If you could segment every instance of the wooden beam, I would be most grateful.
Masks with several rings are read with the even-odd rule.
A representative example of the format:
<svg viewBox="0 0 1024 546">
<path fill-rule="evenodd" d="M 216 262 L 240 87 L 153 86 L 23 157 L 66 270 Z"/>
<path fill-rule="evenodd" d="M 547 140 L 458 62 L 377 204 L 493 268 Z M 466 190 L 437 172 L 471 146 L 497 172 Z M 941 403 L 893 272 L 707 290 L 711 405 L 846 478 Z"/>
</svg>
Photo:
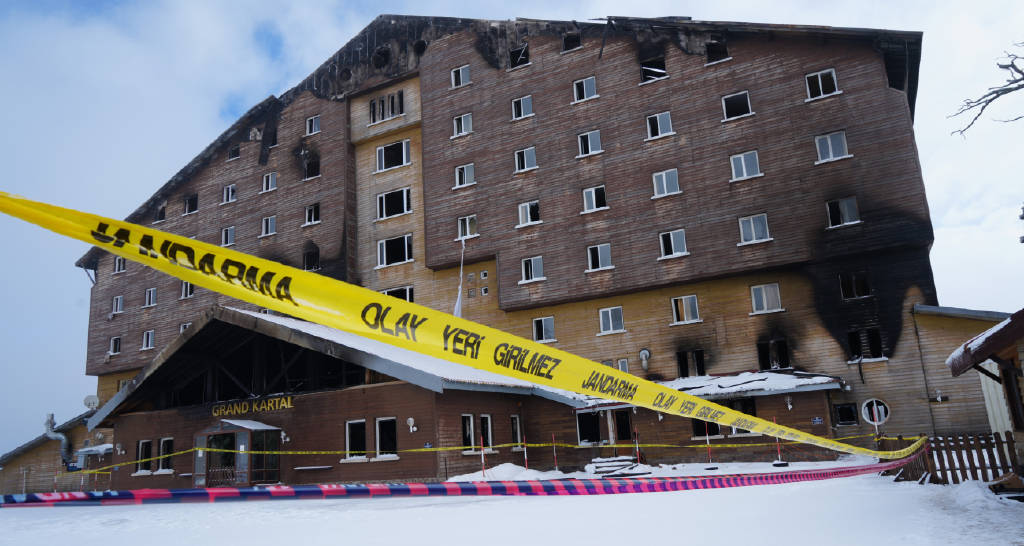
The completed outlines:
<svg viewBox="0 0 1024 546">
<path fill-rule="evenodd" d="M 1001 384 L 1002 382 L 1001 378 L 997 375 L 981 366 L 980 364 L 974 364 L 973 368 L 983 375 Z"/>
</svg>

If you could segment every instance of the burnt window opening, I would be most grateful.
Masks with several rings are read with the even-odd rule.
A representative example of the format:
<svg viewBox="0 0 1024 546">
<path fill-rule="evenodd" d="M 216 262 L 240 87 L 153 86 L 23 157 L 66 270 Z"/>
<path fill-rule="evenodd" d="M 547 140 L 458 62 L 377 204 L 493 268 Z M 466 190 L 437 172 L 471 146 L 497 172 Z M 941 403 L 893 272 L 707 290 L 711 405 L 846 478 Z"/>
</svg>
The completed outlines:
<svg viewBox="0 0 1024 546">
<path fill-rule="evenodd" d="M 749 115 L 753 113 L 750 104 L 749 93 L 746 91 L 723 97 L 722 101 L 724 113 L 724 119 L 730 119 Z"/>
<path fill-rule="evenodd" d="M 372 58 L 372 63 L 375 68 L 380 69 L 385 67 L 391 61 L 391 50 L 386 46 L 379 46 L 374 52 Z"/>
<path fill-rule="evenodd" d="M 462 442 L 461 447 L 472 450 L 475 445 L 474 426 L 473 414 L 461 414 L 461 430 Z"/>
<path fill-rule="evenodd" d="M 136 472 L 150 472 L 152 469 L 152 460 L 147 460 L 152 458 L 152 440 L 140 440 L 137 445 L 136 460 L 141 461 L 136 464 Z"/>
<path fill-rule="evenodd" d="M 668 77 L 664 55 L 656 58 L 649 59 L 641 62 L 641 78 L 642 82 L 654 81 Z"/>
<path fill-rule="evenodd" d="M 871 295 L 870 286 L 866 272 L 844 272 L 840 274 L 840 286 L 842 298 L 845 300 L 861 298 L 867 297 Z"/>
<path fill-rule="evenodd" d="M 509 50 L 510 69 L 512 69 L 529 64 L 530 63 L 528 45 L 523 45 L 523 46 Z"/>
<path fill-rule="evenodd" d="M 595 444 L 600 442 L 600 431 L 601 427 L 600 412 L 577 413 L 577 425 L 579 441 L 580 444 L 589 443 Z"/>
<path fill-rule="evenodd" d="M 316 271 L 321 268 L 320 261 L 320 255 L 319 248 L 313 243 L 303 254 L 303 269 L 307 271 Z"/>
<path fill-rule="evenodd" d="M 858 223 L 861 221 L 857 204 L 856 197 L 848 197 L 829 201 L 825 204 L 827 205 L 828 227 L 831 228 Z"/>
<path fill-rule="evenodd" d="M 414 286 L 405 286 L 382 291 L 382 294 L 398 298 L 410 302 L 414 302 Z"/>
<path fill-rule="evenodd" d="M 370 100 L 369 104 L 370 124 L 386 121 L 404 114 L 404 90 L 400 90 L 395 93 L 393 93 Z"/>
<path fill-rule="evenodd" d="M 851 362 L 864 358 L 877 359 L 884 358 L 884 346 L 879 328 L 874 327 L 848 332 L 849 359 Z"/>
<path fill-rule="evenodd" d="M 156 209 L 154 213 L 154 222 L 160 222 L 166 220 L 166 203 L 159 205 Z"/>
<path fill-rule="evenodd" d="M 835 425 L 858 425 L 857 406 L 855 403 L 841 403 L 839 404 L 833 404 L 833 416 Z"/>
<path fill-rule="evenodd" d="M 759 367 L 760 370 L 768 370 L 786 368 L 791 367 L 788 348 L 788 342 L 784 339 L 780 338 L 767 341 L 758 342 L 757 347 Z"/>
<path fill-rule="evenodd" d="M 884 357 L 882 340 L 879 328 L 868 328 L 866 332 L 868 343 L 869 354 L 871 358 L 880 358 Z"/>
<path fill-rule="evenodd" d="M 690 362 L 693 361 L 693 375 L 698 376 L 706 375 L 705 355 L 705 351 L 700 349 L 689 351 L 679 351 L 676 353 L 677 365 L 677 369 L 679 377 L 690 377 Z"/>
<path fill-rule="evenodd" d="M 756 403 L 754 398 L 744 398 L 730 401 L 725 405 L 732 409 L 751 416 L 756 416 Z M 732 434 L 748 434 L 752 431 L 731 426 Z"/>
<path fill-rule="evenodd" d="M 727 45 L 724 39 L 720 37 L 718 37 L 706 42 L 706 48 L 707 64 L 723 61 L 731 58 L 728 51 Z"/>
<path fill-rule="evenodd" d="M 356 421 L 350 421 L 346 422 L 346 454 L 346 458 L 364 458 L 367 456 L 366 449 L 366 424 L 365 420 L 360 420 Z"/>
<path fill-rule="evenodd" d="M 717 423 L 704 421 L 697 419 L 691 419 L 693 434 L 694 437 L 712 437 L 721 435 L 721 428 Z"/>
<path fill-rule="evenodd" d="M 688 353 L 684 351 L 680 351 L 676 353 L 677 365 L 678 377 L 689 377 Z"/>
<path fill-rule="evenodd" d="M 397 419 L 393 418 L 378 418 L 376 423 L 377 427 L 377 456 L 386 455 L 397 455 Z"/>
<path fill-rule="evenodd" d="M 189 214 L 194 213 L 198 211 L 198 194 L 192 194 L 184 198 L 183 203 L 184 214 Z"/>
<path fill-rule="evenodd" d="M 240 146 L 236 144 L 228 149 L 227 156 L 227 160 L 231 160 L 236 159 L 240 157 Z"/>
<path fill-rule="evenodd" d="M 860 359 L 863 355 L 863 351 L 860 333 L 859 331 L 848 332 L 848 339 L 849 357 L 850 361 Z"/>
<path fill-rule="evenodd" d="M 563 37 L 562 51 L 565 52 L 573 50 L 582 47 L 582 42 L 580 33 L 576 32 L 577 33 L 566 33 Z"/>
<path fill-rule="evenodd" d="M 320 159 L 318 154 L 310 150 L 304 150 L 302 153 L 302 157 L 303 179 L 307 179 L 316 177 L 321 175 L 320 166 Z"/>
<path fill-rule="evenodd" d="M 615 440 L 616 444 L 624 443 L 632 441 L 632 434 L 631 413 L 631 409 L 622 409 L 614 411 L 613 417 L 616 435 Z"/>
<path fill-rule="evenodd" d="M 707 375 L 705 367 L 705 354 L 703 350 L 694 350 L 693 353 L 694 366 L 696 375 L 699 376 Z"/>
<path fill-rule="evenodd" d="M 269 149 L 270 148 L 278 145 L 277 131 L 276 127 L 272 129 L 268 128 L 265 132 L 263 141 Z"/>
</svg>

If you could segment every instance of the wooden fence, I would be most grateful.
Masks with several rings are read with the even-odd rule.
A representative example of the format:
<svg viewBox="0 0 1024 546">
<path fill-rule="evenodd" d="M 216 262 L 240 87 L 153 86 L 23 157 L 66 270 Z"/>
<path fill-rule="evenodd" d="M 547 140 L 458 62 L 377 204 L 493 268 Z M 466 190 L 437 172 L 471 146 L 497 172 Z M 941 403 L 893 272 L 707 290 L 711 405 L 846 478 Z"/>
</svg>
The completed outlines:
<svg viewBox="0 0 1024 546">
<path fill-rule="evenodd" d="M 1001 433 L 967 435 L 939 436 L 929 438 L 927 456 L 918 459 L 900 469 L 888 472 L 897 476 L 896 481 L 913 480 L 923 483 L 927 481 L 940 484 L 956 484 L 970 480 L 991 481 L 1006 473 L 1011 472 L 1020 467 L 1016 456 L 1012 432 Z M 903 448 L 911 444 L 914 440 L 899 439 L 883 440 L 878 441 L 879 449 L 888 450 Z"/>
</svg>

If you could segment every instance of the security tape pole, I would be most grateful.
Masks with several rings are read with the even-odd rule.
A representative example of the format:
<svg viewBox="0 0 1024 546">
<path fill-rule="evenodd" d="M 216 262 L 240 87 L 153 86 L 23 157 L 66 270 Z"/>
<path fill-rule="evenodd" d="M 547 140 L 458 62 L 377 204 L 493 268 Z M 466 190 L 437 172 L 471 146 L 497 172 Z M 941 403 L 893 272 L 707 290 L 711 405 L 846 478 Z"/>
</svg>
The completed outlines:
<svg viewBox="0 0 1024 546">
<path fill-rule="evenodd" d="M 429 356 L 553 388 L 623 402 L 663 413 L 702 420 L 847 453 L 897 460 L 915 451 L 922 441 L 898 451 L 879 451 L 846 444 L 751 416 L 545 345 L 449 314 L 320 275 L 222 247 L 138 225 L 21 198 L 0 191 L 0 211 L 56 232 L 92 244 L 106 251 L 140 263 L 193 284 L 268 309 Z"/>
</svg>

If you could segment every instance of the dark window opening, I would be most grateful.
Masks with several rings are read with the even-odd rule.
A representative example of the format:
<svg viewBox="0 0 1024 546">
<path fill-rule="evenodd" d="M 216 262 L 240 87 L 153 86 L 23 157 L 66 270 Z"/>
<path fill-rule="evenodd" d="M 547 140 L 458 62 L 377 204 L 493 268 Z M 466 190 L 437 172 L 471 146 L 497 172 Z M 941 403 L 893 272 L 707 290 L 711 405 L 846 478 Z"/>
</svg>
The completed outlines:
<svg viewBox="0 0 1024 546">
<path fill-rule="evenodd" d="M 846 272 L 840 274 L 840 286 L 843 299 L 850 299 L 866 297 L 871 295 L 869 283 L 865 272 Z"/>
<path fill-rule="evenodd" d="M 757 347 L 759 366 L 760 370 L 767 370 L 785 368 L 790 367 L 787 341 L 784 339 L 774 339 L 774 340 L 758 342 Z"/>
<path fill-rule="evenodd" d="M 397 167 L 405 164 L 404 146 L 404 142 L 397 142 L 383 147 L 383 169 L 387 169 Z"/>
<path fill-rule="evenodd" d="M 320 159 L 317 154 L 310 152 L 305 152 L 303 160 L 303 178 L 306 179 L 315 177 L 320 175 Z"/>
<path fill-rule="evenodd" d="M 406 287 L 401 287 L 383 291 L 383 294 L 410 302 L 414 302 L 414 289 L 411 285 Z"/>
<path fill-rule="evenodd" d="M 750 416 L 756 416 L 756 404 L 754 398 L 745 398 L 730 401 L 727 406 L 735 410 Z M 733 427 L 732 432 L 735 434 L 749 433 L 749 430 L 737 428 Z"/>
<path fill-rule="evenodd" d="M 160 440 L 159 453 L 162 457 L 174 453 L 173 438 L 164 438 Z M 168 470 L 173 468 L 173 464 L 172 457 L 166 457 L 159 459 L 158 464 L 159 470 Z"/>
<path fill-rule="evenodd" d="M 402 189 L 378 195 L 378 219 L 382 219 L 412 211 L 409 196 L 409 188 Z"/>
<path fill-rule="evenodd" d="M 728 49 L 725 41 L 720 39 L 708 41 L 706 45 L 707 59 L 707 63 L 711 63 L 728 59 L 729 57 Z"/>
<path fill-rule="evenodd" d="M 660 79 L 668 76 L 666 68 L 665 58 L 663 56 L 643 61 L 641 62 L 642 82 Z"/>
<path fill-rule="evenodd" d="M 198 194 L 192 194 L 184 199 L 184 213 L 189 214 L 198 211 Z"/>
<path fill-rule="evenodd" d="M 347 438 L 348 444 L 345 448 L 349 452 L 345 455 L 350 458 L 355 457 L 366 457 L 366 425 L 365 421 L 358 421 L 356 422 L 349 422 L 346 424 L 347 428 Z"/>
<path fill-rule="evenodd" d="M 632 441 L 631 410 L 629 409 L 614 410 L 614 422 L 616 438 L 614 443 L 619 444 Z"/>
<path fill-rule="evenodd" d="M 377 452 L 378 456 L 388 454 L 397 454 L 397 423 L 396 419 L 382 419 L 377 421 Z"/>
<path fill-rule="evenodd" d="M 492 447 L 491 420 L 490 415 L 480 415 L 480 430 L 478 434 L 481 438 L 482 443 L 481 447 L 485 449 Z"/>
<path fill-rule="evenodd" d="M 872 358 L 879 358 L 883 357 L 883 346 L 879 328 L 868 328 L 866 332 L 868 342 L 869 356 Z"/>
<path fill-rule="evenodd" d="M 578 33 L 568 33 L 563 36 L 563 44 L 562 51 L 569 51 L 578 48 L 582 46 L 581 35 Z"/>
<path fill-rule="evenodd" d="M 699 437 L 710 436 L 716 436 L 721 435 L 721 431 L 720 427 L 717 423 L 704 421 L 697 419 L 691 419 L 693 432 L 693 436 Z"/>
<path fill-rule="evenodd" d="M 276 483 L 280 481 L 280 454 L 261 454 L 253 453 L 251 465 L 251 482 L 256 483 Z M 266 451 L 280 451 L 281 432 L 277 430 L 261 430 L 252 432 L 252 448 L 253 452 Z"/>
<path fill-rule="evenodd" d="M 476 445 L 474 440 L 475 440 L 473 432 L 473 415 L 462 415 L 462 447 L 470 450 Z"/>
<path fill-rule="evenodd" d="M 751 113 L 751 109 L 749 101 L 749 94 L 744 92 L 723 98 L 723 102 L 725 113 L 725 118 L 730 119 L 736 117 L 743 116 Z"/>
<path fill-rule="evenodd" d="M 858 425 L 857 406 L 855 403 L 842 403 L 833 405 L 834 420 L 836 425 Z"/>
<path fill-rule="evenodd" d="M 310 249 L 305 251 L 303 255 L 303 269 L 307 271 L 315 271 L 320 269 L 320 255 L 318 247 L 314 246 Z"/>
<path fill-rule="evenodd" d="M 154 216 L 154 221 L 161 221 L 165 220 L 166 216 L 166 204 L 161 204 L 156 210 Z"/>
<path fill-rule="evenodd" d="M 528 48 L 528 44 L 518 48 L 509 50 L 510 68 L 516 68 L 530 63 Z"/>
<path fill-rule="evenodd" d="M 581 413 L 577 414 L 577 424 L 580 443 L 600 443 L 600 412 L 589 412 L 587 413 Z"/>
<path fill-rule="evenodd" d="M 142 461 L 136 464 L 136 471 L 152 471 L 152 461 L 143 459 L 150 459 L 152 456 L 152 442 L 149 440 L 143 440 L 138 442 L 137 446 L 136 459 Z"/>
<path fill-rule="evenodd" d="M 678 376 L 681 377 L 689 377 L 688 353 L 684 351 L 680 351 L 676 353 Z"/>
<path fill-rule="evenodd" d="M 848 333 L 849 360 L 857 360 L 863 356 L 863 350 L 859 331 L 852 331 Z"/>
<path fill-rule="evenodd" d="M 270 129 L 268 128 L 264 136 L 263 142 L 266 143 L 267 147 L 272 147 L 278 145 L 277 132 L 276 128 Z"/>
<path fill-rule="evenodd" d="M 235 145 L 228 149 L 227 160 L 236 159 L 240 157 L 240 145 Z"/>
<path fill-rule="evenodd" d="M 837 91 L 837 87 L 833 70 L 827 70 L 819 73 L 808 75 L 806 78 L 808 89 L 809 98 L 816 98 L 821 96 L 830 95 Z"/>
<path fill-rule="evenodd" d="M 382 265 L 389 265 L 395 263 L 404 262 L 411 259 L 412 252 L 411 243 L 411 237 L 405 236 L 383 240 L 384 253 Z"/>
<path fill-rule="evenodd" d="M 700 376 L 706 375 L 705 362 L 705 355 L 703 350 L 694 350 L 693 353 L 693 357 L 695 369 L 695 375 Z"/>
</svg>

